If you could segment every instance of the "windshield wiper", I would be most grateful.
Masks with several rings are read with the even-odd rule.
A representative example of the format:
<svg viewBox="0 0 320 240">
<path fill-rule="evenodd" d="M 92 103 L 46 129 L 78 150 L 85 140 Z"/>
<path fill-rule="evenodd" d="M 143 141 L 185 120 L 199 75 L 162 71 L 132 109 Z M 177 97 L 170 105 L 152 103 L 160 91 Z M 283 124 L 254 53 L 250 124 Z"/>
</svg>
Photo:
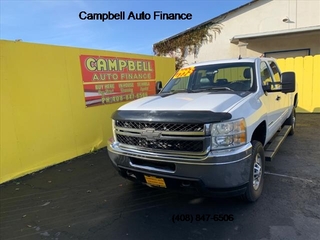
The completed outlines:
<svg viewBox="0 0 320 240">
<path fill-rule="evenodd" d="M 210 88 L 205 88 L 192 90 L 192 92 L 196 92 L 211 91 L 223 91 L 227 90 L 228 91 L 234 91 L 234 90 L 228 87 L 208 87 Z"/>
<path fill-rule="evenodd" d="M 170 92 L 161 92 L 161 94 L 169 94 L 184 93 L 190 93 L 191 91 L 187 89 L 180 89 L 176 90 L 170 90 Z"/>
</svg>

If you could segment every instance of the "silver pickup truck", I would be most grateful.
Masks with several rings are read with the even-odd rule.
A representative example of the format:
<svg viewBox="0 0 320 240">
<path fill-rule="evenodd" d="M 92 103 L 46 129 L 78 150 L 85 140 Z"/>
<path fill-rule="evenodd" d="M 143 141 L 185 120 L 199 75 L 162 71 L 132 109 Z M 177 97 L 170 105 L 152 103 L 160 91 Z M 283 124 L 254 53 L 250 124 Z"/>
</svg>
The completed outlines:
<svg viewBox="0 0 320 240">
<path fill-rule="evenodd" d="M 270 58 L 245 58 L 199 63 L 187 66 L 177 71 L 163 88 L 161 82 L 157 82 L 157 94 L 139 99 L 126 104 L 112 114 L 113 130 L 113 135 L 108 144 L 108 154 L 114 166 L 122 177 L 154 187 L 175 189 L 205 196 L 231 196 L 242 195 L 248 202 L 254 202 L 260 197 L 264 183 L 264 175 L 265 161 L 272 160 L 286 136 L 294 134 L 296 119 L 295 111 L 298 101 L 294 72 L 281 72 L 275 60 Z"/>
</svg>

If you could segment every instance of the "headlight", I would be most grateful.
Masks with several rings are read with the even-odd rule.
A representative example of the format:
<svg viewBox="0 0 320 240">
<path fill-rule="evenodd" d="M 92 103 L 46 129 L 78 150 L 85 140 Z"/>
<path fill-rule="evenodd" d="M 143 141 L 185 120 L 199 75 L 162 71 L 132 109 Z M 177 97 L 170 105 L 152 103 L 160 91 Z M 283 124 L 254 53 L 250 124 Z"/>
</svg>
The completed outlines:
<svg viewBox="0 0 320 240">
<path fill-rule="evenodd" d="M 212 149 L 221 149 L 239 146 L 245 144 L 246 142 L 246 129 L 245 120 L 243 119 L 239 119 L 233 121 L 211 124 Z"/>
</svg>

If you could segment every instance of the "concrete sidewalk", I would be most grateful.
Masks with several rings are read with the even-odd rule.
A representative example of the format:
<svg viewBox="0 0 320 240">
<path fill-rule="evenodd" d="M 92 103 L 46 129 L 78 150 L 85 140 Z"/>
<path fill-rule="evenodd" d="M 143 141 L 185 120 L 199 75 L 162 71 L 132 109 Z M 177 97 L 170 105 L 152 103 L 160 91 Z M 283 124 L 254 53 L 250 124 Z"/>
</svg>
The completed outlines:
<svg viewBox="0 0 320 240">
<path fill-rule="evenodd" d="M 259 239 L 263 240 L 288 239 L 319 239 L 320 233 L 320 150 L 319 146 L 320 132 L 320 114 L 299 114 L 296 134 L 286 140 L 273 162 L 266 164 L 265 188 L 262 197 L 254 204 L 247 204 L 236 198 L 224 199 L 196 198 L 192 196 L 150 188 L 132 183 L 120 177 L 113 168 L 109 161 L 106 149 L 77 158 L 1 185 L 0 190 L 0 239 L 135 239 Z M 223 214 L 233 215 L 234 220 L 230 221 L 181 221 L 172 221 L 176 214 L 190 215 L 188 216 Z"/>
</svg>

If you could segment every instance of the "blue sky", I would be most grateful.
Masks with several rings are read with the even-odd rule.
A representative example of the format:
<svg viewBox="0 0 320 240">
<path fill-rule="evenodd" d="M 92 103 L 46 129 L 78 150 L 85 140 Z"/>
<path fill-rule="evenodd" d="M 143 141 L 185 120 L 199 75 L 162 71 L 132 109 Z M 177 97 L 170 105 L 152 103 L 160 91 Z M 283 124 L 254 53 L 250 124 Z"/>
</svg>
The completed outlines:
<svg viewBox="0 0 320 240">
<path fill-rule="evenodd" d="M 29 42 L 76 47 L 153 55 L 152 45 L 157 42 L 217 16 L 223 13 L 249 2 L 251 0 L 204 0 L 196 1 L 176 0 L 170 1 L 164 0 L 132 1 L 84 0 L 40 0 L 36 1 L 32 0 L 26 0 L 22 1 L 14 0 L 0 0 L 0 39 L 11 40 L 21 39 L 25 42 Z M 79 12 L 82 11 L 97 13 L 111 12 L 116 13 L 124 10 L 127 18 L 131 10 L 135 13 L 139 13 L 143 11 L 151 14 L 155 11 L 161 11 L 169 13 L 192 13 L 192 20 L 108 20 L 103 22 L 97 20 L 91 21 L 79 19 Z"/>
</svg>

